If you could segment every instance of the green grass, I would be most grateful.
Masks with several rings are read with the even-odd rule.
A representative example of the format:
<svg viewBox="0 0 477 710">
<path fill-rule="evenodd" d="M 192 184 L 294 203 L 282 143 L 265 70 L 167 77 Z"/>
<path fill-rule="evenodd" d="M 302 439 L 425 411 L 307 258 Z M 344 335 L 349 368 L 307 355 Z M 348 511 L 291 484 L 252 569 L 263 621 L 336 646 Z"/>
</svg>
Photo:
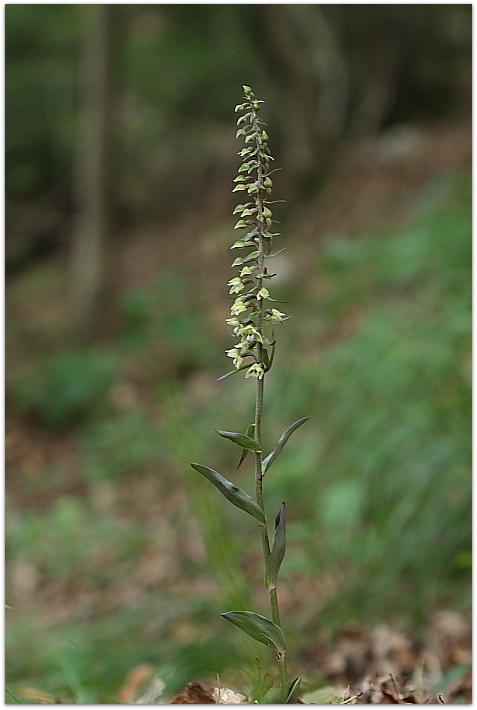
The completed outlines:
<svg viewBox="0 0 477 710">
<path fill-rule="evenodd" d="M 281 572 L 286 610 L 283 618 L 294 661 L 324 626 L 334 629 L 351 619 L 419 624 L 437 607 L 470 607 L 471 493 L 470 458 L 470 272 L 471 222 L 468 178 L 449 177 L 443 195 L 420 204 L 408 227 L 380 234 L 328 238 L 314 267 L 294 286 L 283 287 L 283 297 L 292 299 L 294 317 L 278 330 L 277 359 L 266 385 L 264 440 L 269 449 L 292 421 L 310 416 L 265 477 L 265 504 L 273 511 L 286 499 L 289 514 L 287 554 Z M 254 529 L 189 471 L 188 461 L 202 458 L 251 493 L 250 467 L 235 473 L 234 450 L 211 429 L 245 430 L 253 418 L 250 383 L 239 375 L 214 383 L 229 367 L 197 306 L 193 290 L 173 287 L 184 282 L 166 274 L 157 288 L 125 300 L 123 332 L 109 370 L 95 365 L 101 356 L 95 350 L 92 370 L 84 368 L 80 393 L 54 383 L 78 368 L 55 362 L 52 381 L 41 371 L 41 388 L 30 387 L 28 400 L 55 425 L 64 410 L 77 446 L 86 498 L 61 497 L 43 510 L 7 510 L 7 600 L 15 609 L 7 617 L 6 677 L 9 690 L 17 697 L 19 682 L 80 702 L 112 702 L 128 671 L 137 663 L 151 662 L 171 694 L 187 681 L 216 674 L 248 685 L 241 674 L 253 653 L 218 616 L 225 602 L 244 600 L 243 576 L 252 581 L 260 575 Z M 43 586 L 59 587 L 77 601 L 78 590 L 100 590 L 95 600 L 124 592 L 130 582 L 133 590 L 106 609 L 75 603 L 71 617 L 51 623 Z M 105 394 L 137 362 L 142 369 L 157 416 L 137 402 L 116 414 Z M 152 365 L 157 336 L 195 372 L 203 372 L 211 383 L 205 394 L 195 398 L 167 362 L 163 382 Z M 141 558 L 150 550 L 172 552 L 178 573 L 133 592 Z M 21 568 L 35 568 L 36 590 L 28 603 L 8 595 L 10 574 Z M 313 594 L 298 594 L 300 579 L 312 582 Z M 265 610 L 265 601 L 259 594 L 252 607 Z M 119 504 L 110 492 L 127 490 Z M 223 349 L 229 346 L 224 325 Z"/>
</svg>

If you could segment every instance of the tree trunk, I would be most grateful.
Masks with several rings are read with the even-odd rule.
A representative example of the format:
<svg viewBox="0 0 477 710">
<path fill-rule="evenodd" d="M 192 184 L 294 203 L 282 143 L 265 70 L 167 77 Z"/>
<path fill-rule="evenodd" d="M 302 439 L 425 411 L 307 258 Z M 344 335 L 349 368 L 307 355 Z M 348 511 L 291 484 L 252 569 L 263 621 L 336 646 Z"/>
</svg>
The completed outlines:
<svg viewBox="0 0 477 710">
<path fill-rule="evenodd" d="M 100 324 L 103 305 L 102 300 L 107 287 L 108 275 L 105 271 L 106 253 L 108 249 L 112 225 L 112 179 L 114 134 L 113 111 L 113 73 L 115 6 L 94 4 L 77 6 L 84 29 L 80 55 L 79 124 L 76 172 L 76 201 L 77 217 L 72 250 L 70 292 L 73 320 L 73 329 L 77 336 L 86 339 L 91 338 Z"/>
</svg>

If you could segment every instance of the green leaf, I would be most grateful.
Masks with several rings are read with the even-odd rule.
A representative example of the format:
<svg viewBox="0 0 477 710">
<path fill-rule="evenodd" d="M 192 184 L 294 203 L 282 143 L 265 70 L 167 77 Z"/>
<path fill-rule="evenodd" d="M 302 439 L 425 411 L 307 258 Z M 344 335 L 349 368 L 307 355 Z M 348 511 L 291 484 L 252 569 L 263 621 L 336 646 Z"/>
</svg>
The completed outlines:
<svg viewBox="0 0 477 710">
<path fill-rule="evenodd" d="M 243 448 L 239 462 L 237 466 L 237 469 L 239 469 L 248 454 L 249 449 Z M 247 428 L 246 435 L 247 437 L 252 438 L 255 430 L 255 424 L 250 424 Z"/>
<path fill-rule="evenodd" d="M 309 417 L 305 417 L 297 421 L 293 424 L 283 433 L 274 449 L 272 451 L 262 462 L 262 474 L 263 476 L 270 466 L 280 453 L 293 432 L 309 419 Z"/>
<path fill-rule="evenodd" d="M 275 523 L 275 535 L 272 549 L 266 563 L 265 580 L 265 586 L 269 589 L 273 588 L 276 584 L 278 573 L 286 551 L 286 531 L 285 508 L 285 503 L 283 502 L 277 515 Z"/>
<path fill-rule="evenodd" d="M 16 703 L 19 704 L 21 704 L 19 700 L 13 695 L 13 693 L 6 688 L 5 689 L 5 694 L 12 700 Z"/>
<path fill-rule="evenodd" d="M 302 678 L 298 677 L 290 684 L 285 704 L 298 704 L 298 696 L 300 688 L 301 683 L 301 679 Z"/>
<path fill-rule="evenodd" d="M 238 220 L 234 227 L 234 229 L 240 229 L 247 228 L 249 225 L 245 220 L 241 219 L 239 220 Z"/>
<path fill-rule="evenodd" d="M 247 189 L 247 185 L 243 183 L 239 183 L 233 188 L 232 192 L 234 192 L 243 190 Z"/>
<path fill-rule="evenodd" d="M 269 254 L 265 255 L 265 258 L 272 258 L 284 252 L 287 248 L 285 247 L 272 254 Z M 270 234 L 272 235 L 267 235 L 270 237 L 277 236 L 277 234 Z"/>
<path fill-rule="evenodd" d="M 241 371 L 250 367 L 250 363 L 249 363 L 238 368 L 234 368 L 234 369 L 217 378 L 217 382 L 224 379 Z"/>
<path fill-rule="evenodd" d="M 268 646 L 273 647 L 283 653 L 286 649 L 286 642 L 285 637 L 281 628 L 268 619 L 255 613 L 246 611 L 240 611 L 236 612 L 233 611 L 220 614 L 226 619 L 234 624 L 251 637 Z"/>
<path fill-rule="evenodd" d="M 191 463 L 191 466 L 199 473 L 209 480 L 231 503 L 254 517 L 261 523 L 265 523 L 265 518 L 263 510 L 259 506 L 249 495 L 235 486 L 213 469 L 196 463 Z"/>
<path fill-rule="evenodd" d="M 263 348 L 262 353 L 263 359 L 263 363 L 265 367 L 265 371 L 269 370 L 271 365 L 270 358 L 270 357 L 266 348 Z"/>
<path fill-rule="evenodd" d="M 258 452 L 262 451 L 259 445 L 252 437 L 240 433 L 230 432 L 221 430 L 213 429 L 222 437 L 228 439 L 240 446 L 251 451 Z"/>
<path fill-rule="evenodd" d="M 266 372 L 268 372 L 271 368 L 273 363 L 275 351 L 275 342 L 274 342 L 272 343 L 271 344 L 271 354 L 269 354 L 265 347 L 263 350 L 264 359 L 264 363 L 266 367 Z"/>
</svg>

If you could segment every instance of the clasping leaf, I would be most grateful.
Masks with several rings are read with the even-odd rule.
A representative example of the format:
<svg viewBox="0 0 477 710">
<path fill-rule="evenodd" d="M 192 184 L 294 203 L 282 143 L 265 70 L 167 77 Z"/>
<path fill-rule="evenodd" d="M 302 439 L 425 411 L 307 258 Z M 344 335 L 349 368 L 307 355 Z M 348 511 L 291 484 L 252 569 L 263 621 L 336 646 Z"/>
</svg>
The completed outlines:
<svg viewBox="0 0 477 710">
<path fill-rule="evenodd" d="M 250 451 L 259 452 L 261 451 L 259 444 L 252 438 L 250 436 L 239 433 L 225 431 L 214 429 L 221 437 L 228 439 L 235 443 L 241 447 Z"/>
<path fill-rule="evenodd" d="M 301 682 L 301 678 L 297 677 L 290 685 L 285 703 L 286 704 L 298 704 L 298 696 L 300 688 Z"/>
<path fill-rule="evenodd" d="M 265 524 L 265 518 L 263 510 L 260 507 L 249 495 L 235 486 L 216 471 L 208 467 L 195 463 L 191 463 L 192 467 L 211 482 L 231 503 L 254 517 L 260 522 Z"/>
<path fill-rule="evenodd" d="M 286 551 L 286 532 L 285 509 L 285 503 L 283 502 L 277 515 L 275 523 L 275 535 L 272 549 L 266 564 L 265 579 L 265 586 L 269 589 L 273 588 L 276 584 L 278 573 Z"/>
<path fill-rule="evenodd" d="M 297 421 L 293 424 L 283 433 L 274 449 L 262 462 L 262 474 L 263 476 L 270 466 L 280 453 L 293 432 L 309 419 L 309 417 L 305 417 Z"/>
<path fill-rule="evenodd" d="M 247 456 L 249 450 L 245 448 L 243 448 L 241 454 L 239 462 L 237 466 L 238 470 L 242 464 Z M 255 430 L 255 424 L 250 424 L 247 428 L 246 435 L 247 437 L 252 438 Z"/>
<path fill-rule="evenodd" d="M 273 647 L 280 652 L 286 651 L 286 642 L 285 637 L 281 628 L 268 619 L 258 614 L 247 611 L 232 611 L 220 614 L 226 619 L 234 624 L 250 636 L 260 642 L 268 646 Z"/>
</svg>

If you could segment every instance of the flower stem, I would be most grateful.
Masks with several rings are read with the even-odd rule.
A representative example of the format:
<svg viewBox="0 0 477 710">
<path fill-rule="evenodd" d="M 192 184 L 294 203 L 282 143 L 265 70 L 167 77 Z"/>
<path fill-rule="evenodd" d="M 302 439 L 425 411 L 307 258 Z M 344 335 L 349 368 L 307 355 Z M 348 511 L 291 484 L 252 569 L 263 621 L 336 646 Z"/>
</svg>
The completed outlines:
<svg viewBox="0 0 477 710">
<path fill-rule="evenodd" d="M 265 373 L 261 378 L 257 378 L 256 385 L 255 428 L 255 438 L 261 451 L 262 447 L 262 425 Z M 255 453 L 255 479 L 256 499 L 259 506 L 264 510 L 262 475 L 262 451 Z M 288 684 L 285 651 L 276 654 L 283 703 L 285 702 L 288 689 Z M 261 289 L 263 280 L 261 275 L 264 271 L 264 261 L 265 255 L 264 248 L 263 227 L 259 222 L 258 267 L 258 276 L 257 281 L 258 289 Z M 275 585 L 269 591 L 269 598 L 272 620 L 277 626 L 281 627 L 277 593 Z M 265 565 L 270 555 L 270 543 L 266 524 L 259 524 Z M 259 299 L 258 305 L 257 328 L 259 335 L 263 335 L 263 314 L 264 310 L 263 299 Z M 263 352 L 263 343 L 257 342 L 257 351 L 259 363 L 264 369 Z M 262 167 L 259 163 L 257 170 L 257 181 L 259 185 L 263 185 L 263 174 Z M 255 198 L 259 214 L 262 212 L 262 199 L 259 191 Z"/>
<path fill-rule="evenodd" d="M 263 407 L 264 377 L 257 380 L 255 419 L 255 437 L 257 442 L 261 445 L 261 432 Z M 262 480 L 262 454 L 258 451 L 255 455 L 255 473 L 256 499 L 259 506 L 264 510 Z M 276 655 L 279 674 L 281 690 L 284 702 L 288 689 L 288 684 L 285 652 L 280 652 Z M 272 620 L 276 625 L 281 627 L 277 593 L 276 587 L 272 587 L 269 591 L 269 597 Z M 259 524 L 263 551 L 265 565 L 270 555 L 270 546 L 268 532 L 267 528 L 265 524 Z"/>
</svg>

